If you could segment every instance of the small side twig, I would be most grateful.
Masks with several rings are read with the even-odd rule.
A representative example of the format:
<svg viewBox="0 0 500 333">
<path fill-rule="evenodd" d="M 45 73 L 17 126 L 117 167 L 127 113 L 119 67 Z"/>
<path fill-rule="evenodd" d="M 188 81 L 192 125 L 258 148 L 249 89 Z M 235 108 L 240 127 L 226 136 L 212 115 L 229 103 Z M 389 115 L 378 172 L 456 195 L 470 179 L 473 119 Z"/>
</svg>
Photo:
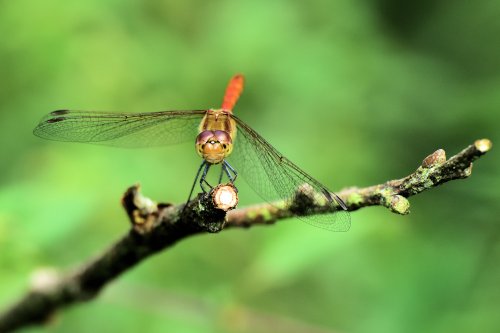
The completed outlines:
<svg viewBox="0 0 500 333">
<path fill-rule="evenodd" d="M 218 231 L 223 227 L 249 227 L 257 225 L 267 225 L 294 215 L 287 206 L 280 205 L 262 204 L 232 211 L 227 214 L 219 209 L 203 202 L 203 198 L 191 201 L 186 207 L 182 205 L 158 204 L 140 194 L 139 185 L 130 188 L 125 194 L 122 203 L 132 223 L 132 229 L 119 240 L 100 255 L 67 274 L 59 274 L 52 270 L 43 270 L 34 275 L 31 289 L 14 304 L 0 314 L 0 332 L 9 332 L 28 325 L 41 324 L 49 320 L 56 311 L 71 304 L 86 301 L 96 297 L 102 288 L 122 273 L 148 257 L 190 236 L 208 231 L 215 225 L 218 227 L 210 231 Z M 477 141 L 454 156 L 447 160 L 444 150 L 438 150 L 424 159 L 422 163 L 415 172 L 403 178 L 364 188 L 352 187 L 336 193 L 346 202 L 349 212 L 368 206 L 382 205 L 399 214 L 408 214 L 410 205 L 407 198 L 451 180 L 465 178 L 471 175 L 472 162 L 490 150 L 492 145 L 488 139 Z"/>
</svg>

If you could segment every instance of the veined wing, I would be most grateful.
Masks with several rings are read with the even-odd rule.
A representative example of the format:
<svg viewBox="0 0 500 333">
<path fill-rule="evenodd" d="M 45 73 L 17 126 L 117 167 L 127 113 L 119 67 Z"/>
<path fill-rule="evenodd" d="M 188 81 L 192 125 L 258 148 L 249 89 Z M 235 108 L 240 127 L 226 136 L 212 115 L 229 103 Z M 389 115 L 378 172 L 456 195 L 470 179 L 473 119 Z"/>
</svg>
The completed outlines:
<svg viewBox="0 0 500 333">
<path fill-rule="evenodd" d="M 69 110 L 59 110 L 51 113 L 42 119 L 32 132 L 37 136 L 46 139 L 60 141 L 80 142 L 125 147 L 148 147 L 168 145 L 194 140 L 197 134 L 197 128 L 206 110 L 174 111 L 165 111 L 146 113 L 126 113 L 96 112 Z"/>
<path fill-rule="evenodd" d="M 298 212 L 298 217 L 311 225 L 333 231 L 347 231 L 350 227 L 350 215 L 345 209 L 345 205 L 341 199 L 281 154 L 261 136 L 236 116 L 232 115 L 238 126 L 238 133 L 235 140 L 235 147 L 228 159 L 238 173 L 244 177 L 250 187 L 265 200 L 271 202 L 282 198 L 288 205 L 296 205 L 299 199 L 299 188 L 307 188 L 311 196 L 319 202 L 320 207 L 314 207 L 307 205 Z"/>
</svg>

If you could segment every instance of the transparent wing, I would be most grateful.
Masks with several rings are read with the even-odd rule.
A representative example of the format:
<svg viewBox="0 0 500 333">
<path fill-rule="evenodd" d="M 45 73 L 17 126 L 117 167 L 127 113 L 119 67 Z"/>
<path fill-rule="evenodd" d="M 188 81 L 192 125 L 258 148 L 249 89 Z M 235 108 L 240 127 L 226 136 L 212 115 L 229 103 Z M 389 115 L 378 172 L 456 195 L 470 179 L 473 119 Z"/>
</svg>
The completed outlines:
<svg viewBox="0 0 500 333">
<path fill-rule="evenodd" d="M 37 136 L 46 139 L 60 141 L 80 142 L 125 147 L 147 147 L 160 146 L 185 142 L 190 140 L 194 142 L 197 132 L 197 128 L 206 110 L 178 111 L 168 111 L 145 113 L 120 113 L 59 110 L 51 113 L 42 119 L 32 132 Z"/>
<path fill-rule="evenodd" d="M 307 192 L 318 204 L 317 208 L 307 204 L 298 210 L 298 218 L 314 226 L 333 231 L 347 231 L 350 227 L 350 214 L 342 208 L 346 206 L 341 199 L 281 154 L 254 130 L 238 118 L 232 115 L 238 126 L 235 142 L 235 147 L 228 160 L 238 173 L 243 176 L 250 187 L 266 201 L 270 202 L 280 199 L 284 200 L 288 205 L 300 206 L 300 202 L 307 197 L 300 194 L 299 188 Z"/>
</svg>

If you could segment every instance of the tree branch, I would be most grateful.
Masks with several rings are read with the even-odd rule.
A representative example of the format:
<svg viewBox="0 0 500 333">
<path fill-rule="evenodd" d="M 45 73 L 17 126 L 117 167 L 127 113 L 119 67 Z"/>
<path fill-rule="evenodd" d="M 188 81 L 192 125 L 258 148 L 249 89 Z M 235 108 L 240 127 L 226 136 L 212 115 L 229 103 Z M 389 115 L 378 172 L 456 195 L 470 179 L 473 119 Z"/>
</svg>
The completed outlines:
<svg viewBox="0 0 500 333">
<path fill-rule="evenodd" d="M 273 204 L 262 204 L 232 211 L 227 214 L 207 203 L 207 198 L 201 195 L 186 205 L 157 204 L 142 195 L 137 185 L 128 189 L 123 198 L 122 203 L 132 223 L 132 227 L 130 231 L 103 253 L 75 270 L 66 274 L 60 274 L 52 270 L 40 270 L 34 274 L 30 290 L 20 299 L 0 315 L 0 332 L 8 332 L 28 325 L 41 324 L 49 320 L 56 311 L 71 304 L 89 300 L 97 296 L 102 288 L 122 273 L 148 257 L 164 249 L 189 236 L 206 232 L 216 232 L 224 228 L 249 227 L 257 225 L 271 224 L 279 220 L 295 216 L 291 209 L 280 202 Z M 440 149 L 425 158 L 416 171 L 403 178 L 364 188 L 351 187 L 336 193 L 346 202 L 349 211 L 354 211 L 363 207 L 377 205 L 384 206 L 399 214 L 408 214 L 410 205 L 407 198 L 451 180 L 466 178 L 472 173 L 472 162 L 490 150 L 492 145 L 488 139 L 477 141 L 446 161 L 445 151 Z"/>
</svg>

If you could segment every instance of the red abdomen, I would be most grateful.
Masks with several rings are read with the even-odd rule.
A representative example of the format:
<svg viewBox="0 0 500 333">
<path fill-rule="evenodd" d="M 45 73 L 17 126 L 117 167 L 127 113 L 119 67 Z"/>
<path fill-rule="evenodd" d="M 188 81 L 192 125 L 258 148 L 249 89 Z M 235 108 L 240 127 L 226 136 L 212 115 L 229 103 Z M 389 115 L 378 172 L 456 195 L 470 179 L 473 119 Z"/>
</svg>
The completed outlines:
<svg viewBox="0 0 500 333">
<path fill-rule="evenodd" d="M 232 110 L 243 90 L 244 82 L 244 78 L 242 74 L 238 74 L 233 76 L 229 82 L 225 93 L 222 105 L 222 110 L 232 111 Z"/>
</svg>

